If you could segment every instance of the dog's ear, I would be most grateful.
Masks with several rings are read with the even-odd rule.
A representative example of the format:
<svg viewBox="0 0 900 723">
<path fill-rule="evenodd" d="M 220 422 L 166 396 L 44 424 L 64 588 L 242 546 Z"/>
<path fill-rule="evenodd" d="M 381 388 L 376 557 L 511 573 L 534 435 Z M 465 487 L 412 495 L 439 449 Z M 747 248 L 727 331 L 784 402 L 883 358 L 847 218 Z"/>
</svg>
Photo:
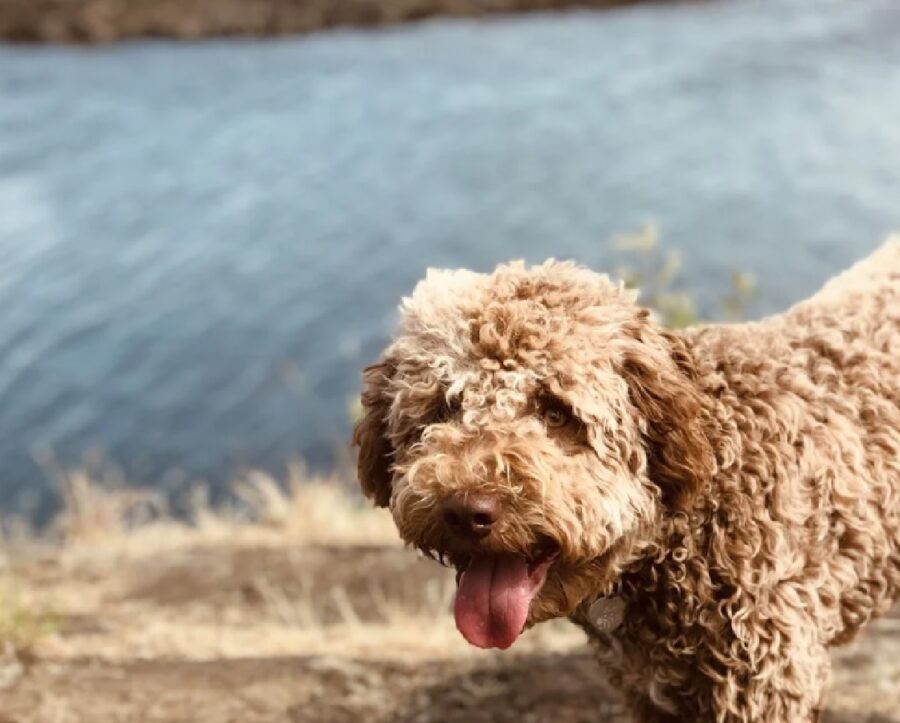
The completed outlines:
<svg viewBox="0 0 900 723">
<path fill-rule="evenodd" d="M 363 414 L 353 430 L 353 445 L 358 448 L 358 457 L 357 464 L 359 481 L 366 496 L 372 499 L 377 506 L 385 507 L 389 505 L 391 494 L 391 476 L 390 467 L 392 462 L 393 448 L 388 434 L 387 419 L 390 407 L 388 388 L 394 365 L 384 360 L 366 368 L 363 373 L 363 389 L 361 398 Z"/>
<path fill-rule="evenodd" d="M 682 338 L 669 330 L 645 329 L 644 333 L 636 333 L 638 343 L 629 349 L 623 361 L 622 372 L 630 391 L 630 397 L 642 420 L 642 433 L 647 454 L 648 475 L 661 489 L 664 501 L 674 509 L 686 509 L 695 495 L 711 478 L 715 463 L 712 447 L 704 427 L 704 411 L 694 361 Z"/>
</svg>

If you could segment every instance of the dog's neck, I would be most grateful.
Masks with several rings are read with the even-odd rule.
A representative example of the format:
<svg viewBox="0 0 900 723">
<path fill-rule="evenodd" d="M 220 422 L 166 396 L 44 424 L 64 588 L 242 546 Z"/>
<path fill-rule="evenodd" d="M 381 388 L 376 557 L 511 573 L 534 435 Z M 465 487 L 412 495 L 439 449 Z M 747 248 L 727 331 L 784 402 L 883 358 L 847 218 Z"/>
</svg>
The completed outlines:
<svg viewBox="0 0 900 723">
<path fill-rule="evenodd" d="M 649 609 L 659 602 L 662 587 L 669 581 L 679 581 L 694 574 L 710 579 L 706 568 L 707 524 L 716 509 L 716 476 L 721 464 L 718 452 L 730 445 L 729 433 L 721 414 L 721 403 L 716 394 L 717 375 L 695 343 L 704 333 L 698 329 L 688 332 L 666 332 L 664 336 L 680 372 L 691 387 L 693 405 L 679 408 L 680 413 L 690 408 L 693 415 L 688 422 L 697 433 L 690 436 L 676 434 L 672 439 L 705 448 L 709 465 L 703 478 L 681 480 L 673 475 L 674 465 L 665 466 L 666 479 L 656 479 L 651 475 L 661 467 L 647 462 L 647 485 L 659 490 L 654 512 L 629 534 L 619 540 L 601 557 L 594 561 L 592 579 L 598 582 L 592 593 L 583 600 L 572 616 L 573 621 L 589 630 L 607 632 L 618 627 L 620 605 Z M 690 491 L 683 495 L 668 495 L 667 487 Z M 659 435 L 650 442 L 661 442 Z M 647 455 L 655 451 L 648 446 Z"/>
<path fill-rule="evenodd" d="M 623 539 L 606 554 L 601 564 L 603 585 L 580 605 L 572 619 L 587 630 L 597 633 L 610 632 L 610 619 L 615 623 L 614 630 L 637 610 L 637 618 L 643 618 L 645 612 L 665 603 L 668 587 L 713 587 L 719 583 L 709 561 L 709 527 L 719 505 L 717 478 L 722 466 L 721 449 L 738 448 L 740 441 L 721 417 L 722 405 L 716 394 L 716 372 L 698 357 L 693 341 L 704 332 L 677 335 L 684 343 L 683 349 L 693 367 L 699 402 L 699 426 L 715 457 L 711 475 L 696 488 L 690 498 L 677 507 L 669 504 L 661 496 L 654 518 L 647 521 L 627 539 Z M 621 603 L 623 611 L 622 621 L 614 613 Z M 677 605 L 674 600 L 667 604 Z"/>
<path fill-rule="evenodd" d="M 707 524 L 717 507 L 714 475 L 698 488 L 686 505 L 674 509 L 660 498 L 655 518 L 647 521 L 631 535 L 621 540 L 596 562 L 603 584 L 577 608 L 572 620 L 587 630 L 597 633 L 608 633 L 618 629 L 631 606 L 651 608 L 659 599 L 660 586 L 670 579 L 680 580 L 695 574 L 708 580 L 710 576 L 705 561 L 708 541 Z M 712 450 L 721 449 L 723 429 L 715 413 L 715 398 L 705 390 L 701 392 L 703 420 L 702 427 Z"/>
</svg>

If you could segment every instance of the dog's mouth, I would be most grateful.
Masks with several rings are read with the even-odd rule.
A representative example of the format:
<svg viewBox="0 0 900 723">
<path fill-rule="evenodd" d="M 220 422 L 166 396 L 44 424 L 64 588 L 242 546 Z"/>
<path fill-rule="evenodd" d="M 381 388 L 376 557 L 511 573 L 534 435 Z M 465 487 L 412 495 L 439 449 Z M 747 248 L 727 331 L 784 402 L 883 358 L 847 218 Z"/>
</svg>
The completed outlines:
<svg viewBox="0 0 900 723">
<path fill-rule="evenodd" d="M 527 621 L 531 604 L 545 583 L 550 567 L 559 554 L 559 547 L 552 543 L 544 543 L 530 556 L 514 553 L 477 552 L 467 557 L 453 560 L 457 570 L 457 591 L 454 606 L 454 615 L 458 630 L 469 643 L 481 648 L 509 648 L 521 634 Z"/>
</svg>

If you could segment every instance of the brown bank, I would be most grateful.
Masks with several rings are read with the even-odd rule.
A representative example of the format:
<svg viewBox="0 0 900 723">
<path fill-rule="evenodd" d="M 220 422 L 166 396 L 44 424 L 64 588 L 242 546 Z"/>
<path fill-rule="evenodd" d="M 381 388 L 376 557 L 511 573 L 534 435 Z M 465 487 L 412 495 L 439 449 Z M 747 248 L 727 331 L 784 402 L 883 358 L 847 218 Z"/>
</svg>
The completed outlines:
<svg viewBox="0 0 900 723">
<path fill-rule="evenodd" d="M 0 38 L 20 42 L 100 43 L 139 37 L 195 38 L 219 36 L 274 36 L 303 33 L 339 26 L 372 26 L 399 23 L 435 16 L 466 16 L 572 8 L 603 8 L 633 4 L 642 0 L 0 0 Z"/>
</svg>

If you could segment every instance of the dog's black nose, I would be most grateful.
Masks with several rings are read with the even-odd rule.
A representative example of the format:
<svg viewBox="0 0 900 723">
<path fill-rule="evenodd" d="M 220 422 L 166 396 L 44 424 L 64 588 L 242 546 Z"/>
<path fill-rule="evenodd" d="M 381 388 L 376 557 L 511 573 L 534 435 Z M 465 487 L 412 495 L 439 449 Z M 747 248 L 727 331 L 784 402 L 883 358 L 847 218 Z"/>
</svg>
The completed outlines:
<svg viewBox="0 0 900 723">
<path fill-rule="evenodd" d="M 443 504 L 443 519 L 450 529 L 461 536 L 479 538 L 489 535 L 492 527 L 500 517 L 500 505 L 495 497 L 485 494 L 472 493 L 468 494 L 457 493 L 447 498 Z"/>
</svg>

